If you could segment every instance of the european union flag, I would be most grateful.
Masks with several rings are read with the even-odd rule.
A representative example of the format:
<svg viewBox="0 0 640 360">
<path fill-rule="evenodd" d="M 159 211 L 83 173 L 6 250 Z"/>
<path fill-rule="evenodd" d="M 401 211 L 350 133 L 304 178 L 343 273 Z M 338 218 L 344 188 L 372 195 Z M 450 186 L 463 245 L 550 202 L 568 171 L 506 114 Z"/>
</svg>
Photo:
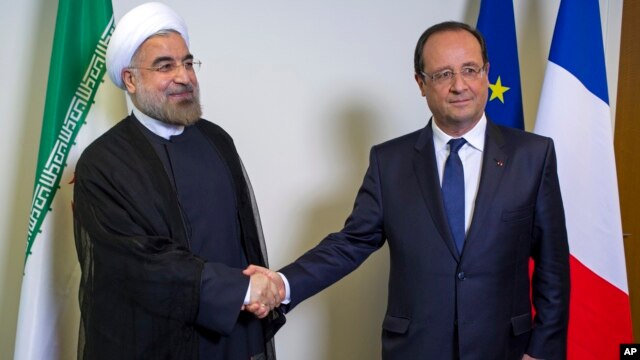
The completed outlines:
<svg viewBox="0 0 640 360">
<path fill-rule="evenodd" d="M 486 113 L 491 120 L 499 124 L 517 128 L 524 129 L 524 125 L 519 67 L 513 3 L 512 0 L 482 0 L 477 28 L 485 38 L 490 63 L 489 76 L 489 98 L 486 109 Z"/>
</svg>

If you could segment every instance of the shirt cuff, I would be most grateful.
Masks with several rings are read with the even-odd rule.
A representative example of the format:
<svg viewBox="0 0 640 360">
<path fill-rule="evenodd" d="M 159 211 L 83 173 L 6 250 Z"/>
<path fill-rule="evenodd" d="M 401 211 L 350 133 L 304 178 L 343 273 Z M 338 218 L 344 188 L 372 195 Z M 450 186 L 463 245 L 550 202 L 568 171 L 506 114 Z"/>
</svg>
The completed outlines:
<svg viewBox="0 0 640 360">
<path fill-rule="evenodd" d="M 279 272 L 277 274 L 281 277 L 284 283 L 285 287 L 285 295 L 284 300 L 281 301 L 281 304 L 289 304 L 291 301 L 290 290 L 290 286 L 288 281 L 285 275 Z"/>
<path fill-rule="evenodd" d="M 244 300 L 243 304 L 245 305 L 249 305 L 250 301 L 251 287 L 251 282 L 249 282 L 249 283 Z"/>
</svg>

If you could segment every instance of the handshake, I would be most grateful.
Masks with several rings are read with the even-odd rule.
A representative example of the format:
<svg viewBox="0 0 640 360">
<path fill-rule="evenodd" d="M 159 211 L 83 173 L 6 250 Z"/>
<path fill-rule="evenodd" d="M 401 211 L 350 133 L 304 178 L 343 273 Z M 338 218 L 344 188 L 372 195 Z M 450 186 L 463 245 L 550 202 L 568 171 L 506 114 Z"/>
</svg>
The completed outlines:
<svg viewBox="0 0 640 360">
<path fill-rule="evenodd" d="M 270 311 L 279 306 L 281 302 L 285 299 L 286 294 L 284 281 L 278 273 L 266 268 L 254 265 L 249 265 L 243 272 L 243 274 L 250 277 L 250 299 L 248 304 L 242 306 L 242 310 L 253 313 L 257 317 L 261 319 L 267 316 Z"/>
</svg>

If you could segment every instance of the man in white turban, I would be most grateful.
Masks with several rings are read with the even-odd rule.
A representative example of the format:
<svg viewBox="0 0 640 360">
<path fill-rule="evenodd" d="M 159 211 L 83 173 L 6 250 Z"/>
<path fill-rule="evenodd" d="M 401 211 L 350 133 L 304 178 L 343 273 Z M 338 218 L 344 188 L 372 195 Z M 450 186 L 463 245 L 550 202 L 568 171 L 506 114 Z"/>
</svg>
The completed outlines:
<svg viewBox="0 0 640 360">
<path fill-rule="evenodd" d="M 146 3 L 135 8 L 122 17 L 113 34 L 107 52 L 107 71 L 112 81 L 128 93 L 134 106 L 131 114 L 87 147 L 77 164 L 74 200 L 76 246 L 82 270 L 80 289 L 81 318 L 78 357 L 85 359 L 275 359 L 272 336 L 284 322 L 284 315 L 276 308 L 283 296 L 269 278 L 263 274 L 244 275 L 243 270 L 250 264 L 268 265 L 258 212 L 248 178 L 230 136 L 218 126 L 202 119 L 196 71 L 200 64 L 190 53 L 186 23 L 173 10 L 161 3 Z"/>
</svg>

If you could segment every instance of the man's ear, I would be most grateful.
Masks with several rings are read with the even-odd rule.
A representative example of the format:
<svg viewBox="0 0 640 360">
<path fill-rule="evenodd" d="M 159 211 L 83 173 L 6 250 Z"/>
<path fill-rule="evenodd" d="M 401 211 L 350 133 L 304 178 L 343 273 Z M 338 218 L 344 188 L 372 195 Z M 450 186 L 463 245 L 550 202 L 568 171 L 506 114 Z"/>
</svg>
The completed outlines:
<svg viewBox="0 0 640 360">
<path fill-rule="evenodd" d="M 422 96 L 425 97 L 426 95 L 426 86 L 425 81 L 423 76 L 419 74 L 414 74 L 414 78 L 416 81 L 418 85 Z"/>
<path fill-rule="evenodd" d="M 122 70 L 121 77 L 128 93 L 133 94 L 136 92 L 135 80 L 135 76 L 132 70 L 126 68 Z"/>
</svg>

